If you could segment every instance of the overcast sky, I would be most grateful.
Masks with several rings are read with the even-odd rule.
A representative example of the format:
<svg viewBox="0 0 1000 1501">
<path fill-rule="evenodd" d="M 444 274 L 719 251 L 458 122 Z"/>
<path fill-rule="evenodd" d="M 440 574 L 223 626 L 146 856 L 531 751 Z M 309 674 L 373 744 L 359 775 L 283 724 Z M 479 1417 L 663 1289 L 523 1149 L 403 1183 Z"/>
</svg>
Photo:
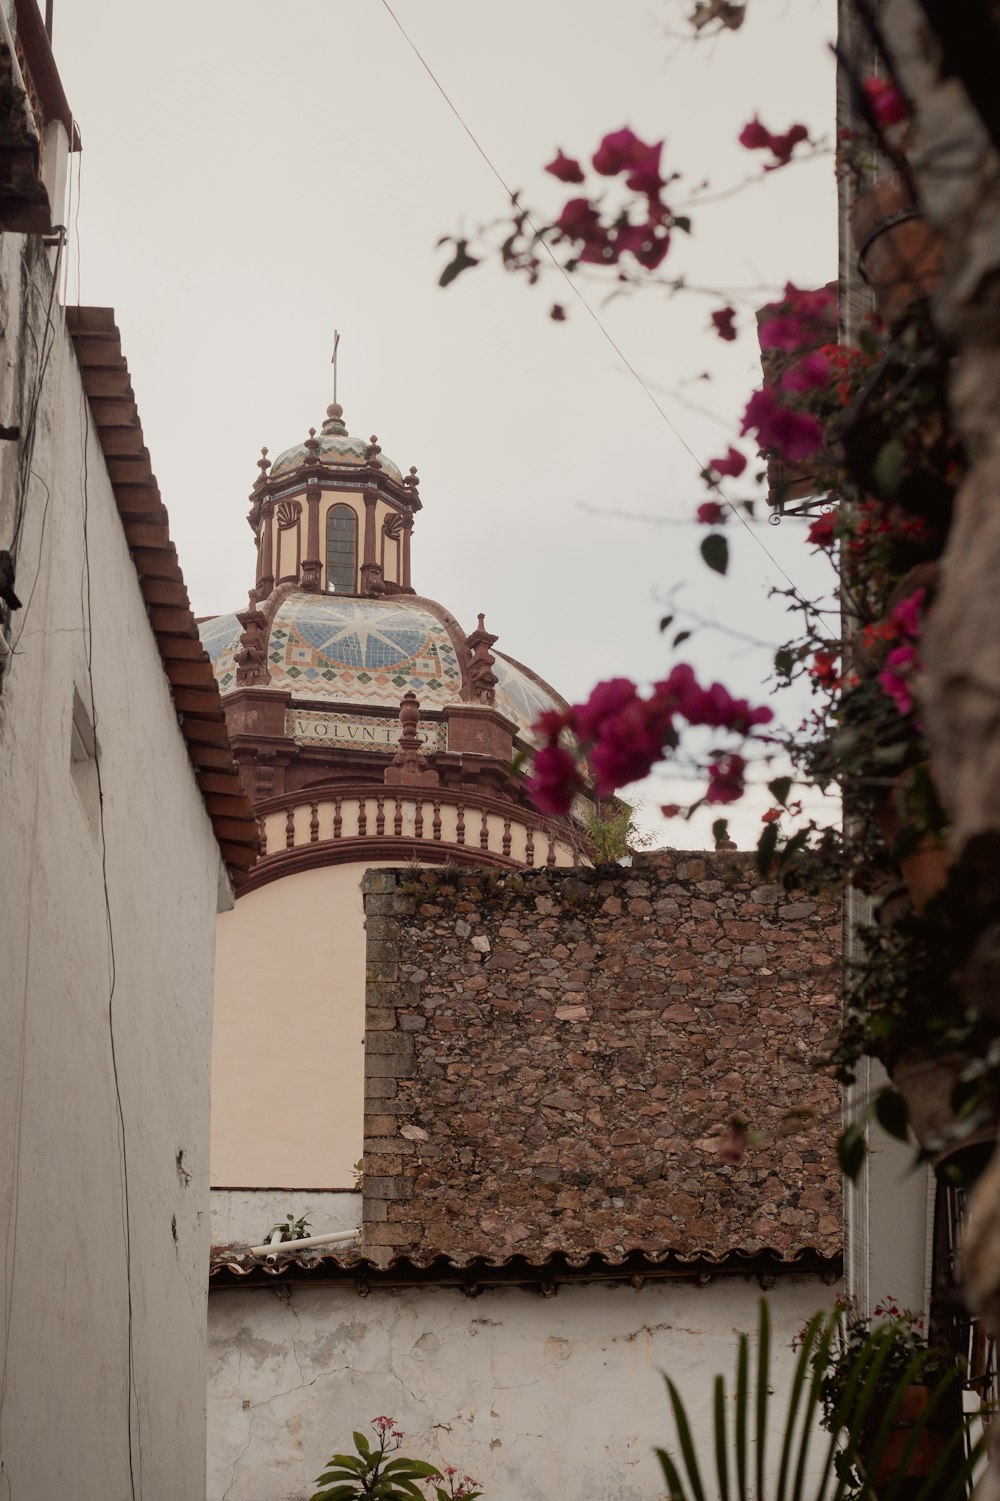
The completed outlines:
<svg viewBox="0 0 1000 1501">
<path fill-rule="evenodd" d="M 748 312 L 786 281 L 814 287 L 836 275 L 835 187 L 829 154 L 691 211 L 695 232 L 664 263 L 701 286 L 723 288 L 747 315 L 748 337 L 731 347 L 714 338 L 707 318 L 719 299 L 650 291 L 609 301 L 595 282 L 583 288 L 599 319 L 664 407 L 665 421 L 594 322 L 554 275 L 534 290 L 488 264 L 441 291 L 439 237 L 503 218 L 503 191 L 380 0 L 55 0 L 54 51 L 84 142 L 72 211 L 69 299 L 91 304 L 115 307 L 146 435 L 196 614 L 242 609 L 255 573 L 252 540 L 244 517 L 262 443 L 275 454 L 319 426 L 329 399 L 332 329 L 341 330 L 340 394 L 349 430 L 378 440 L 403 469 L 418 465 L 424 507 L 414 533 L 414 583 L 471 628 L 480 609 L 506 649 L 573 699 L 605 676 L 661 677 L 673 659 L 657 628 L 668 593 L 752 636 L 781 633 L 783 613 L 766 599 L 782 568 L 800 583 L 816 579 L 799 522 L 735 536 L 730 578 L 718 581 L 697 559 L 698 461 L 724 451 L 759 368 Z M 670 200 L 679 206 L 707 177 L 716 191 L 738 186 L 758 164 L 735 140 L 755 111 L 775 131 L 801 118 L 817 136 L 833 134 L 833 0 L 752 0 L 743 31 L 696 45 L 684 39 L 688 0 L 509 0 L 499 7 L 460 0 L 391 0 L 394 12 L 500 175 L 543 214 L 556 212 L 568 193 L 540 170 L 557 148 L 586 157 L 605 131 L 627 123 L 647 138 L 666 137 L 665 164 L 685 174 Z M 702 630 L 681 649 L 704 673 L 759 697 L 767 657 L 734 639 Z M 741 848 L 757 837 L 759 807 L 738 825 Z M 675 826 L 660 839 L 697 844 L 699 832 Z M 649 807 L 673 795 L 662 783 L 644 791 Z M 554 300 L 571 311 L 564 325 L 546 316 Z"/>
</svg>

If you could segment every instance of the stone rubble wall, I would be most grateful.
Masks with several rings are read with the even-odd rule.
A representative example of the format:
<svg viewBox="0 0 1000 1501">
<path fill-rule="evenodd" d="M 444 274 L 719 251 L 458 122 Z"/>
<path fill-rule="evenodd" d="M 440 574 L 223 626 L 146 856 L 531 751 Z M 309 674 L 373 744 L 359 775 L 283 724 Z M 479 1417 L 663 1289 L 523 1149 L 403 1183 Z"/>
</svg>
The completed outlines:
<svg viewBox="0 0 1000 1501">
<path fill-rule="evenodd" d="M 840 893 L 820 901 L 788 899 L 776 885 L 761 884 L 751 856 L 666 851 L 638 858 L 632 868 L 512 871 L 372 871 L 364 881 L 368 945 L 364 1231 L 367 1254 L 540 1255 L 553 1249 L 615 1253 L 626 1247 L 716 1254 L 770 1247 L 789 1255 L 805 1245 L 836 1253 L 842 1241 L 840 1185 L 833 1154 L 841 1104 L 835 1082 L 811 1067 L 839 1020 Z M 719 1140 L 734 1116 L 762 1137 L 735 1166 L 720 1157 Z"/>
</svg>

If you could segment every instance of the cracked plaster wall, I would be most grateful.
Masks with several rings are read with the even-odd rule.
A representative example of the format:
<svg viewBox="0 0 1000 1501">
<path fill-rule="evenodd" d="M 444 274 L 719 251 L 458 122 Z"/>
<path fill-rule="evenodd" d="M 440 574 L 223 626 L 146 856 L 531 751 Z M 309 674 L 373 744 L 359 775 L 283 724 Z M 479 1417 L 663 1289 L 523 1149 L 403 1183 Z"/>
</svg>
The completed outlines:
<svg viewBox="0 0 1000 1501">
<path fill-rule="evenodd" d="M 218 1289 L 210 1294 L 209 1501 L 303 1501 L 331 1452 L 350 1446 L 350 1433 L 381 1413 L 392 1415 L 407 1436 L 402 1452 L 442 1465 L 453 1464 L 482 1481 L 487 1501 L 647 1501 L 663 1489 L 653 1449 L 671 1439 L 662 1370 L 681 1385 L 701 1448 L 708 1442 L 712 1377 L 735 1368 L 735 1332 L 755 1328 L 759 1290 L 754 1282 L 731 1277 L 703 1287 L 677 1282 L 648 1282 L 639 1291 L 624 1283 L 564 1286 L 551 1298 L 520 1288 L 496 1289 L 470 1299 L 454 1289 L 416 1288 L 358 1296 L 353 1286 Z M 772 1319 L 773 1387 L 781 1402 L 792 1367 L 791 1340 L 812 1312 L 831 1305 L 834 1291 L 816 1279 L 787 1277 L 767 1294 Z"/>
</svg>

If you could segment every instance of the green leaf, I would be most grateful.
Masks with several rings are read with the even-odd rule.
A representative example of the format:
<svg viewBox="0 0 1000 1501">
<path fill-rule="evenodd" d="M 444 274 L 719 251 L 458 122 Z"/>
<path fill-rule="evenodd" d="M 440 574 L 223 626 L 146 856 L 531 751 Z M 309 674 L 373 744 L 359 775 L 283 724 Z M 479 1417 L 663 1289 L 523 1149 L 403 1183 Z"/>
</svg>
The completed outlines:
<svg viewBox="0 0 1000 1501">
<path fill-rule="evenodd" d="M 872 468 L 872 475 L 881 498 L 892 499 L 896 496 L 902 479 L 906 458 L 906 451 L 903 441 L 898 437 L 892 437 L 882 446 L 875 458 Z"/>
<path fill-rule="evenodd" d="M 775 801 L 782 806 L 786 806 L 788 797 L 792 784 L 792 779 L 789 775 L 773 779 L 767 785 Z"/>
<path fill-rule="evenodd" d="M 706 1501 L 690 1427 L 684 1406 L 677 1389 L 669 1377 L 665 1377 L 670 1399 L 678 1441 L 694 1501 Z"/>
<path fill-rule="evenodd" d="M 369 1443 L 364 1434 L 358 1431 L 354 1431 L 352 1436 L 359 1454 L 366 1460 L 371 1457 L 371 1448 Z"/>
<path fill-rule="evenodd" d="M 764 828 L 758 840 L 756 858 L 756 865 L 758 873 L 762 875 L 768 875 L 777 845 L 779 834 L 777 823 L 769 823 Z"/>
<path fill-rule="evenodd" d="M 672 613 L 661 618 L 659 625 L 659 630 L 661 634 L 672 624 L 675 617 Z"/>
<path fill-rule="evenodd" d="M 704 561 L 710 569 L 722 575 L 726 574 L 728 566 L 729 552 L 727 539 L 720 533 L 711 533 L 703 539 L 700 545 L 700 551 Z"/>
<path fill-rule="evenodd" d="M 765 1494 L 764 1470 L 767 1435 L 767 1401 L 769 1386 L 770 1319 L 768 1306 L 765 1300 L 761 1298 L 759 1309 L 757 1383 L 756 1402 L 756 1496 L 763 1498 Z"/>
<path fill-rule="evenodd" d="M 670 1456 L 661 1448 L 656 1448 L 655 1452 L 660 1463 L 668 1489 L 669 1494 L 668 1501 L 687 1501 L 681 1478 L 677 1469 Z"/>
<path fill-rule="evenodd" d="M 672 647 L 675 649 L 685 641 L 691 637 L 692 633 L 688 628 L 677 633 L 672 642 Z"/>
<path fill-rule="evenodd" d="M 679 216 L 674 216 L 672 222 L 672 227 L 689 235 L 691 234 L 691 221 L 689 217 L 681 215 Z"/>
<path fill-rule="evenodd" d="M 790 676 L 794 665 L 794 654 L 790 648 L 785 647 L 780 649 L 775 653 L 774 664 L 775 670 L 778 675 L 786 678 Z"/>
<path fill-rule="evenodd" d="M 727 1434 L 725 1404 L 725 1384 L 724 1377 L 720 1375 L 715 1378 L 715 1413 L 714 1430 L 717 1472 L 719 1491 L 719 1501 L 729 1501 Z"/>
<path fill-rule="evenodd" d="M 362 1494 L 356 1485 L 349 1484 L 336 1486 L 332 1489 L 325 1489 L 314 1494 L 310 1501 L 351 1501 Z"/>
<path fill-rule="evenodd" d="M 873 1103 L 875 1117 L 882 1128 L 887 1134 L 904 1143 L 908 1143 L 908 1111 L 906 1103 L 902 1096 L 895 1090 L 887 1087 L 881 1090 L 875 1095 Z"/>
<path fill-rule="evenodd" d="M 844 1176 L 853 1181 L 860 1173 L 866 1154 L 866 1140 L 863 1128 L 853 1123 L 841 1133 L 837 1142 L 837 1153 L 838 1163 Z"/>
<path fill-rule="evenodd" d="M 444 288 L 451 284 L 456 278 L 466 270 L 475 266 L 479 263 L 478 259 L 469 255 L 467 249 L 467 241 L 463 239 L 455 242 L 456 253 L 453 259 L 442 272 L 439 278 L 439 286 Z"/>
<path fill-rule="evenodd" d="M 421 1478 L 440 1477 L 441 1471 L 432 1464 L 401 1457 L 391 1461 L 384 1466 L 383 1473 L 396 1472 L 396 1478 L 405 1473 L 409 1478 Z"/>
</svg>

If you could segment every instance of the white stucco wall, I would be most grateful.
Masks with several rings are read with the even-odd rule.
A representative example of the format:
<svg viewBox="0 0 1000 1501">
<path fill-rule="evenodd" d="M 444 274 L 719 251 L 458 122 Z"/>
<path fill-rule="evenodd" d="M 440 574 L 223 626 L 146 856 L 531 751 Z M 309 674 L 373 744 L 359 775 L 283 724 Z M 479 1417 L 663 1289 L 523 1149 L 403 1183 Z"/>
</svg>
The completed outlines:
<svg viewBox="0 0 1000 1501">
<path fill-rule="evenodd" d="M 352 1286 L 219 1289 L 210 1293 L 209 1501 L 297 1501 L 308 1494 L 328 1455 L 351 1446 L 350 1433 L 381 1413 L 393 1416 L 406 1435 L 402 1453 L 442 1465 L 453 1464 L 482 1481 L 487 1501 L 648 1501 L 665 1493 L 653 1446 L 672 1446 L 673 1434 L 661 1372 L 669 1372 L 682 1389 L 701 1447 L 709 1440 L 713 1376 L 734 1371 L 736 1332 L 756 1329 L 759 1289 L 754 1282 L 721 1279 L 705 1288 L 674 1282 L 648 1283 L 638 1291 L 625 1283 L 562 1287 L 553 1298 L 519 1288 L 494 1289 L 472 1299 L 455 1289 L 415 1288 L 358 1295 Z M 792 1363 L 791 1340 L 813 1311 L 831 1306 L 835 1290 L 814 1279 L 782 1279 L 767 1295 L 772 1317 L 774 1386 L 779 1410 L 783 1405 Z"/>
<path fill-rule="evenodd" d="M 5 1380 L 0 1398 L 1 1492 L 17 1499 L 64 1495 L 95 1501 L 131 1496 L 129 1425 L 136 1490 L 147 1501 L 195 1501 L 204 1494 L 205 1265 L 208 1252 L 208 1090 L 214 925 L 220 874 L 218 849 L 194 779 L 91 422 L 88 429 L 78 369 L 56 304 L 56 339 L 45 381 L 17 571 L 16 654 L 0 686 L 0 1240 L 3 1250 Z M 20 236 L 0 236 L 0 409 L 5 423 L 27 424 L 31 365 L 24 376 L 22 310 L 40 346 L 49 284 L 45 256 L 30 260 L 22 293 Z M 74 694 L 89 710 L 83 530 L 86 511 L 93 603 L 92 674 L 104 792 L 105 897 L 100 824 L 87 775 L 74 775 L 70 752 Z M 0 548 L 11 547 L 17 445 L 0 442 Z"/>
<path fill-rule="evenodd" d="M 309 1223 L 308 1235 L 318 1235 L 357 1230 L 360 1236 L 362 1196 L 360 1191 L 322 1191 L 235 1189 L 213 1188 L 211 1192 L 211 1240 L 213 1246 L 263 1244 L 270 1228 L 277 1223 L 284 1223 L 290 1212 L 295 1220 L 304 1215 Z"/>
<path fill-rule="evenodd" d="M 361 881 L 368 864 L 335 865 L 292 874 L 244 895 L 219 919 L 212 1073 L 212 1187 L 317 1189 L 350 1188 L 354 1183 L 353 1167 L 362 1157 L 365 1007 L 365 941 Z"/>
</svg>

